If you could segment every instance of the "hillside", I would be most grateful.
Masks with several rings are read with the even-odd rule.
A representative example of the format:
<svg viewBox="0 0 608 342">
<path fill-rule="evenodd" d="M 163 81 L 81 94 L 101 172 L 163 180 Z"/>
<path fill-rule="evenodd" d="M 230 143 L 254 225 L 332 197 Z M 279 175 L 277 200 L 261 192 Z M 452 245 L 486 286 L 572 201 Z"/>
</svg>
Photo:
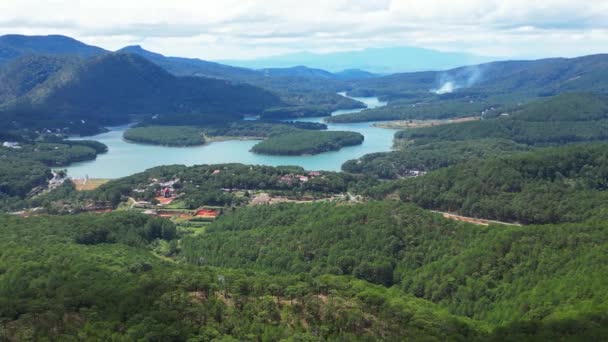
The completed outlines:
<svg viewBox="0 0 608 342">
<path fill-rule="evenodd" d="M 129 122 L 129 115 L 180 114 L 191 113 L 199 115 L 209 115 L 214 120 L 224 121 L 238 119 L 244 114 L 253 114 L 258 113 L 269 107 L 281 104 L 280 100 L 273 94 L 253 86 L 241 84 L 232 84 L 227 81 L 200 77 L 175 77 L 160 67 L 137 55 L 117 53 L 112 53 L 89 59 L 66 67 L 59 67 L 54 73 L 42 78 L 36 86 L 20 86 L 30 90 L 15 100 L 3 105 L 1 116 L 5 119 L 27 127 L 50 128 L 62 128 L 67 126 L 78 133 L 78 125 L 69 127 L 79 121 L 83 125 L 108 125 Z M 49 60 L 45 57 L 38 57 L 37 62 L 42 66 Z M 32 63 L 24 64 L 29 67 Z"/>
<path fill-rule="evenodd" d="M 520 154 L 503 160 L 478 161 L 459 177 L 446 177 L 443 184 L 433 177 L 446 168 L 413 180 L 451 191 L 449 181 L 457 182 L 456 190 L 481 186 L 506 191 L 505 183 L 523 178 L 522 189 L 538 181 L 538 204 L 570 203 L 557 206 L 560 216 L 550 216 L 546 225 L 524 227 L 496 225 L 484 227 L 448 220 L 439 215 L 399 201 L 353 202 L 349 195 L 337 202 L 293 203 L 245 206 L 261 191 L 274 196 L 328 198 L 381 183 L 371 178 L 328 172 L 312 175 L 306 182 L 297 179 L 307 172 L 297 167 L 273 167 L 233 164 L 159 167 L 105 184 L 93 191 L 77 192 L 69 182 L 54 191 L 27 201 L 33 207 L 43 207 L 50 213 L 79 211 L 93 201 L 122 209 L 110 214 L 68 215 L 43 215 L 26 218 L 3 216 L 0 220 L 0 271 L 0 316 L 5 324 L 4 334 L 15 340 L 75 336 L 97 339 L 183 339 L 210 336 L 249 340 L 252 335 L 277 340 L 291 336 L 304 336 L 309 340 L 453 340 L 458 341 L 595 340 L 606 334 L 606 246 L 604 198 L 595 204 L 588 201 L 605 185 L 605 146 L 575 147 Z M 203 205 L 224 207 L 223 214 L 212 223 L 197 225 L 176 218 L 177 223 L 126 210 L 125 199 L 152 200 L 161 181 L 176 180 L 173 185 L 183 208 L 196 209 Z M 464 194 L 453 198 L 481 204 L 488 202 Z M 525 197 L 517 200 L 527 210 L 537 202 Z M 45 317 L 44 321 L 29 319 L 34 314 Z M 438 198 L 429 186 L 424 193 Z M 592 208 L 593 216 L 580 210 Z"/>
<path fill-rule="evenodd" d="M 395 184 L 402 200 L 416 203 L 424 208 L 458 213 L 467 216 L 512 222 L 531 223 L 578 222 L 594 218 L 605 219 L 608 208 L 605 206 L 608 196 L 606 179 L 608 152 L 606 144 L 576 145 L 557 148 L 539 149 L 528 152 L 472 161 L 438 170 L 421 177 L 405 180 Z"/>
<path fill-rule="evenodd" d="M 177 76 L 197 76 L 228 79 L 239 80 L 245 78 L 258 76 L 258 73 L 250 69 L 234 67 L 218 63 L 192 58 L 172 57 L 168 57 L 161 54 L 149 51 L 144 49 L 138 45 L 124 47 L 116 52 L 136 54 L 147 59 L 152 62 L 162 67 L 171 73 Z"/>
<path fill-rule="evenodd" d="M 479 340 L 489 335 L 482 324 L 450 314 L 436 305 L 409 295 L 398 289 L 388 289 L 350 278 L 327 275 L 311 278 L 292 276 L 269 277 L 264 273 L 194 266 L 170 261 L 177 245 L 177 229 L 170 221 L 132 213 L 109 214 L 22 218 L 2 216 L 0 220 L 2 258 L 0 262 L 0 317 L 3 322 L 2 336 L 11 341 L 51 339 L 63 340 L 70 339 L 132 341 L 139 340 L 172 341 L 201 340 L 259 340 L 275 341 L 292 339 L 305 341 L 403 339 L 416 341 L 441 340 Z"/>
<path fill-rule="evenodd" d="M 484 98 L 490 96 L 496 97 L 504 102 L 515 101 L 567 92 L 582 91 L 607 92 L 608 55 L 601 54 L 572 58 L 557 58 L 526 61 L 501 61 L 455 68 L 443 71 L 431 71 L 395 74 L 378 78 L 358 81 L 355 85 L 352 95 L 374 94 L 393 99 L 405 99 L 414 97 L 443 99 L 448 98 Z"/>
<path fill-rule="evenodd" d="M 606 256 L 603 252 L 608 242 L 601 223 L 515 227 L 495 225 L 485 229 L 473 225 L 445 220 L 440 215 L 395 202 L 377 202 L 355 205 L 339 205 L 320 203 L 311 205 L 293 204 L 246 208 L 229 214 L 209 226 L 205 233 L 182 239 L 182 253 L 188 263 L 245 269 L 267 273 L 271 275 L 307 274 L 313 277 L 320 274 L 346 275 L 389 287 L 397 288 L 439 304 L 456 314 L 482 320 L 496 327 L 520 322 L 540 326 L 569 317 L 572 323 L 589 321 L 582 317 L 588 313 L 599 313 L 606 308 L 606 295 L 602 281 L 606 267 Z"/>
<path fill-rule="evenodd" d="M 134 53 L 162 67 L 172 73 L 179 76 L 205 76 L 229 80 L 253 85 L 273 92 L 279 96 L 284 104 L 263 112 L 266 118 L 286 118 L 316 116 L 328 116 L 332 112 L 339 109 L 350 109 L 364 107 L 360 102 L 335 94 L 350 87 L 348 80 L 369 78 L 374 75 L 361 71 L 350 70 L 334 74 L 323 70 L 302 66 L 287 68 L 272 68 L 257 70 L 235 67 L 203 60 L 164 56 L 144 49 L 140 46 L 130 46 L 119 50 L 125 52 Z"/>
<path fill-rule="evenodd" d="M 44 83 L 51 77 L 63 69 L 73 67 L 78 61 L 72 58 L 66 57 L 42 56 L 31 55 L 19 58 L 5 64 L 0 70 L 0 104 L 15 100 L 31 91 Z"/>
<path fill-rule="evenodd" d="M 384 179 L 394 179 L 417 175 L 421 173 L 476 159 L 489 157 L 528 150 L 529 147 L 509 140 L 499 139 L 481 139 L 475 140 L 435 142 L 426 144 L 406 146 L 395 151 L 367 154 L 357 159 L 350 160 L 341 165 L 344 172 L 365 174 Z"/>
<path fill-rule="evenodd" d="M 410 129 L 396 133 L 396 138 L 411 142 L 417 145 L 443 141 L 457 141 L 494 138 L 512 140 L 518 143 L 530 145 L 548 145 L 607 140 L 608 136 L 608 98 L 604 95 L 585 93 L 567 93 L 544 99 L 533 101 L 525 105 L 512 107 L 510 112 L 495 118 L 490 118 L 485 120 Z"/>
<path fill-rule="evenodd" d="M 108 51 L 98 47 L 88 45 L 66 36 L 59 35 L 37 36 L 30 36 L 12 34 L 0 36 L 0 64 L 13 60 L 22 56 L 35 54 L 65 56 L 75 56 L 85 58 L 100 55 Z"/>
<path fill-rule="evenodd" d="M 273 107 L 268 117 L 328 116 L 334 110 L 358 108 L 363 105 L 355 101 L 335 94 L 350 87 L 346 80 L 373 77 L 369 73 L 353 70 L 332 74 L 322 70 L 316 70 L 304 67 L 291 69 L 277 69 L 258 71 L 192 58 L 170 57 L 146 50 L 139 45 L 125 47 L 117 52 L 138 55 L 176 76 L 184 76 L 220 79 L 235 83 L 250 84 L 275 93 L 281 99 Z M 4 58 L 0 63 L 0 74 L 9 75 L 3 79 L 9 81 L 5 84 L 0 83 L 0 102 L 13 101 L 19 96 L 24 95 L 19 89 L 24 87 L 27 91 L 38 85 L 50 75 L 48 71 L 56 72 L 61 66 L 51 67 L 55 62 L 47 61 L 36 67 L 22 61 L 30 58 L 30 64 L 40 64 L 41 56 L 53 57 L 57 60 L 70 59 L 77 63 L 83 59 L 94 57 L 99 57 L 108 52 L 100 48 L 90 46 L 71 38 L 63 36 L 36 36 L 8 35 L 1 37 L 4 45 L 0 44 L 0 51 L 4 51 Z M 90 133 L 96 131 L 96 123 L 84 127 L 74 124 L 75 120 L 70 120 L 63 125 L 71 130 Z M 28 113 L 33 111 L 27 99 L 19 104 L 19 112 Z M 38 127 L 33 119 L 21 127 L 47 128 L 54 126 L 47 122 Z M 61 76 L 62 79 L 71 78 L 73 71 L 66 71 L 66 75 Z M 13 65 L 5 67 L 8 63 Z"/>
</svg>

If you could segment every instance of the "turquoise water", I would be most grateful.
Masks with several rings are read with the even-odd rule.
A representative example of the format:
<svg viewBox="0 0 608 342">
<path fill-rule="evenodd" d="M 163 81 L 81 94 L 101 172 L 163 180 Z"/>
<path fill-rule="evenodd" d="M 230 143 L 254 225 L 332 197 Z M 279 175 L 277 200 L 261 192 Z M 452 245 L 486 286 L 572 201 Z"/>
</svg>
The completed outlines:
<svg viewBox="0 0 608 342">
<path fill-rule="evenodd" d="M 364 144 L 344 148 L 338 151 L 324 153 L 311 156 L 270 156 L 255 154 L 248 151 L 259 141 L 232 141 L 214 142 L 208 145 L 191 147 L 171 147 L 137 144 L 125 141 L 122 136 L 128 126 L 114 127 L 108 132 L 94 136 L 83 138 L 99 141 L 107 145 L 109 149 L 107 153 L 99 155 L 95 160 L 72 164 L 67 169 L 70 177 L 81 178 L 87 176 L 94 178 L 119 178 L 143 171 L 154 166 L 175 164 L 192 165 L 200 164 L 237 163 L 278 166 L 283 165 L 294 165 L 301 166 L 309 170 L 318 170 L 339 171 L 341 166 L 345 161 L 358 158 L 365 154 L 391 150 L 395 130 L 374 127 L 369 123 L 356 123 L 354 124 L 328 124 L 328 130 L 343 130 L 359 132 L 365 136 Z M 363 102 L 370 108 L 386 105 L 375 98 L 354 98 Z M 331 114 L 336 115 L 352 112 L 356 112 L 361 110 L 340 110 Z M 322 122 L 322 118 L 305 118 L 298 121 Z"/>
</svg>

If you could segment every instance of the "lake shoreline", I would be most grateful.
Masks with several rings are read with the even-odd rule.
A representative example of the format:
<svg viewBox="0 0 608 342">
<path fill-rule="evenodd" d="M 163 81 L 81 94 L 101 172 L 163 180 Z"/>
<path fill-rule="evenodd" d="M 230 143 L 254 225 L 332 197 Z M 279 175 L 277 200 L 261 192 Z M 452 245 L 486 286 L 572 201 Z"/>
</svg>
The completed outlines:
<svg viewBox="0 0 608 342">
<path fill-rule="evenodd" d="M 286 156 L 282 155 L 261 155 L 250 151 L 255 144 L 265 138 L 258 137 L 206 136 L 207 140 L 204 145 L 180 147 L 152 145 L 125 141 L 121 135 L 133 124 L 109 127 L 109 131 L 95 136 L 73 138 L 73 140 L 97 140 L 108 146 L 109 151 L 100 155 L 94 160 L 71 164 L 67 167 L 68 175 L 73 178 L 119 178 L 134 174 L 161 165 L 192 165 L 238 163 L 252 165 L 283 166 L 287 165 L 303 167 L 308 170 L 331 171 L 340 171 L 343 163 L 352 159 L 357 159 L 366 154 L 392 151 L 395 129 L 379 128 L 367 123 L 356 123 L 354 124 L 329 124 L 327 131 L 349 131 L 361 133 L 365 138 L 362 144 L 344 147 L 338 150 L 311 155 Z M 372 109 L 385 104 L 376 98 L 356 98 Z M 298 121 L 321 123 L 324 117 L 302 118 Z M 339 110 L 331 113 L 338 116 L 350 110 Z"/>
</svg>

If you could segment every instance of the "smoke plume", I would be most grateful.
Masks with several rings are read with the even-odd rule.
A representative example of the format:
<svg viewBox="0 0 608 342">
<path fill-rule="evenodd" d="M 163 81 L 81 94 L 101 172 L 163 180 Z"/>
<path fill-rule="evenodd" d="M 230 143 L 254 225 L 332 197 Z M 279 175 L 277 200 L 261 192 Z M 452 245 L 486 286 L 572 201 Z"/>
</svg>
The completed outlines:
<svg viewBox="0 0 608 342">
<path fill-rule="evenodd" d="M 448 71 L 440 75 L 439 80 L 439 87 L 430 90 L 430 92 L 440 95 L 450 93 L 458 89 L 467 88 L 472 86 L 479 82 L 483 74 L 480 66 L 471 66 Z"/>
</svg>

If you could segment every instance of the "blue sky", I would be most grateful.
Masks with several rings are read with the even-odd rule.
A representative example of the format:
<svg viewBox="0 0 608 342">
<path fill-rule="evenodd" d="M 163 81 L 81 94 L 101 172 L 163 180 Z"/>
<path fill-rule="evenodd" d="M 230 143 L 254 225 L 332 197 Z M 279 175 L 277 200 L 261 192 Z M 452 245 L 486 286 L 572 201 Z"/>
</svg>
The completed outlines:
<svg viewBox="0 0 608 342">
<path fill-rule="evenodd" d="M 197 0 L 145 0 L 1 0 L 0 5 L 0 33 L 45 34 L 67 34 L 90 44 L 98 45 L 108 49 L 117 49 L 126 45 L 139 44 L 148 49 L 166 54 L 211 59 L 248 58 L 300 51 L 326 52 L 378 47 L 403 46 L 416 46 L 448 51 L 467 52 L 486 56 L 531 58 L 553 56 L 573 56 L 603 52 L 608 44 L 608 0 L 569 1 L 563 0 L 422 0 Z"/>
</svg>

